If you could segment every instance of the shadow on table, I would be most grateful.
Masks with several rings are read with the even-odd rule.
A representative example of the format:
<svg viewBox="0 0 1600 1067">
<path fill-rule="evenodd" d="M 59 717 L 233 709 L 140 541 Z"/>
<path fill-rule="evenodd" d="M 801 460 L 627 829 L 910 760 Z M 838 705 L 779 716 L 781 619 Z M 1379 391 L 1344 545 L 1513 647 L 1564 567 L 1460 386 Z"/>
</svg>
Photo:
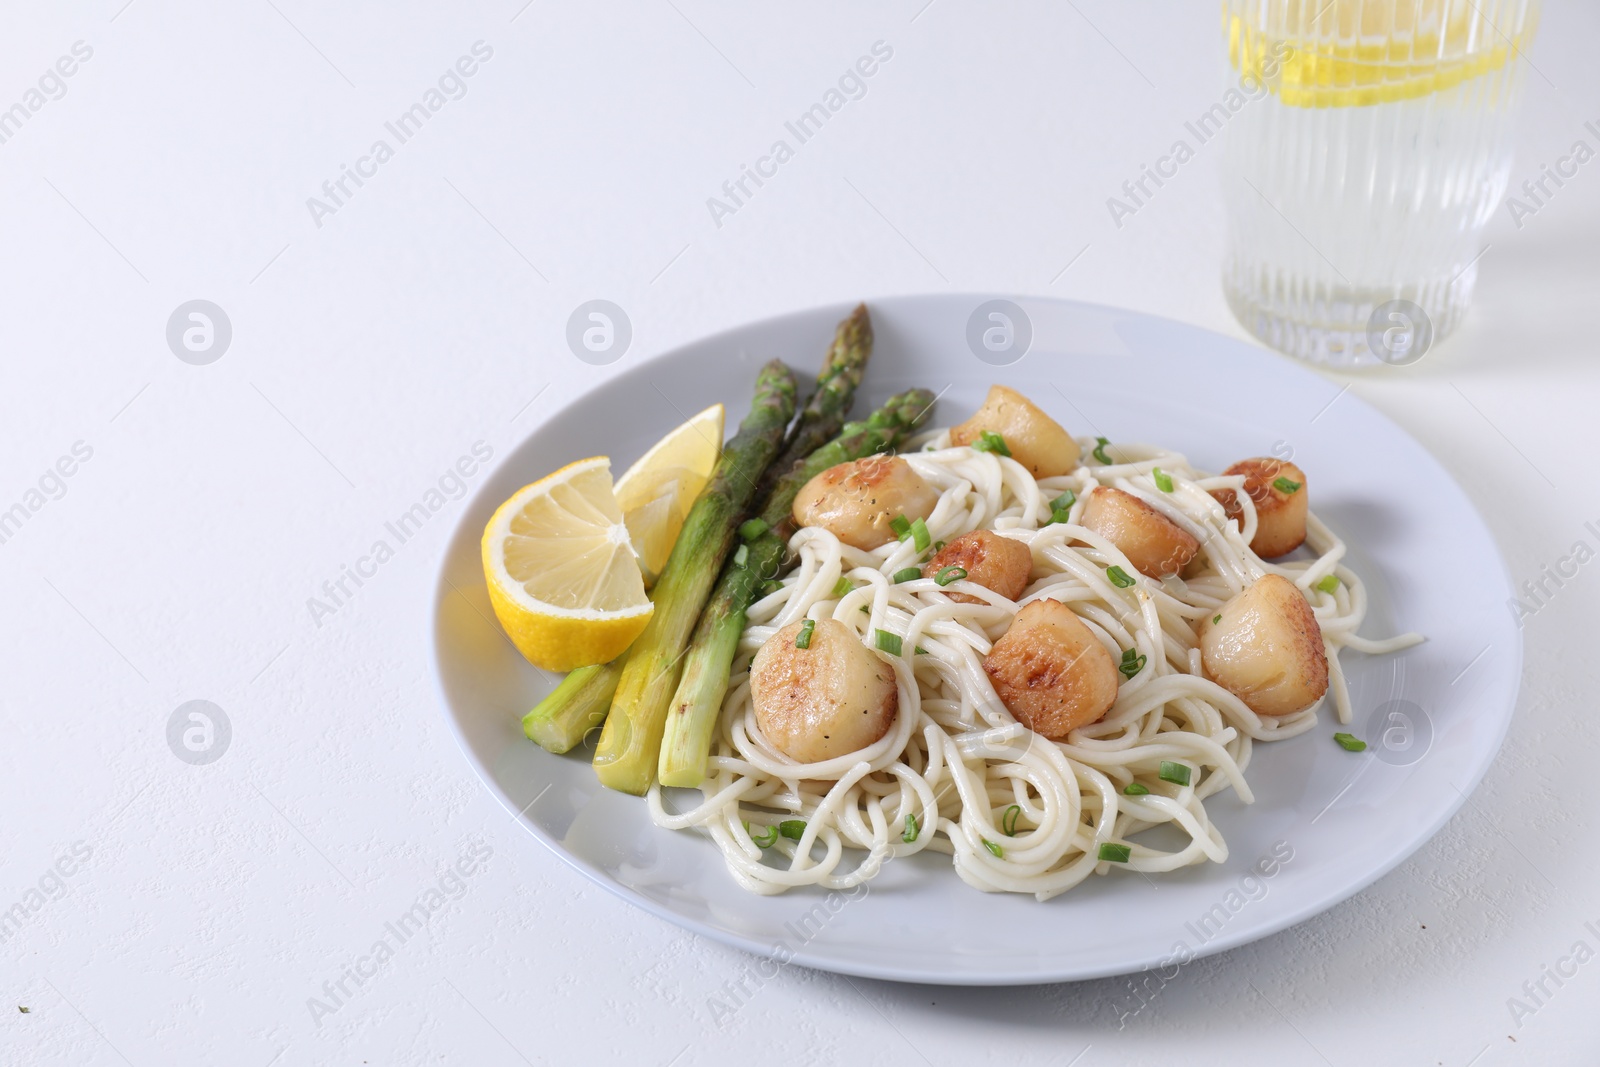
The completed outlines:
<svg viewBox="0 0 1600 1067">
<path fill-rule="evenodd" d="M 1458 330 L 1412 367 L 1379 369 L 1424 379 L 1455 378 L 1468 381 L 1482 373 L 1504 372 L 1509 363 L 1520 372 L 1554 375 L 1569 371 L 1593 374 L 1593 327 L 1589 325 L 1596 292 L 1600 292 L 1600 229 L 1564 229 L 1550 220 L 1533 219 L 1514 242 L 1504 240 L 1490 245 L 1479 261 L 1479 277 L 1473 305 Z"/>
</svg>

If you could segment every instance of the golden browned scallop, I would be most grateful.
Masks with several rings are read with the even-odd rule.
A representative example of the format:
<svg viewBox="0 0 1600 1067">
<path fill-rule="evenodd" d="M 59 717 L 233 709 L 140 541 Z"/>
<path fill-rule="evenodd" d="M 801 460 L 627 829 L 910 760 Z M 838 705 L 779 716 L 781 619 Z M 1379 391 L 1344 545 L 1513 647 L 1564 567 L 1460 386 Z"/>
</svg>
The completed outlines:
<svg viewBox="0 0 1600 1067">
<path fill-rule="evenodd" d="M 1066 605 L 1054 600 L 1037 600 L 1023 607 L 1006 633 L 994 645 L 982 664 L 1002 702 L 1019 722 L 1050 740 L 1065 740 L 1072 730 L 1100 720 L 1112 706 L 1118 692 L 1119 672 L 1109 653 L 1092 632 Z"/>
<path fill-rule="evenodd" d="M 802 763 L 820 762 L 860 750 L 882 738 L 890 729 L 898 709 L 898 692 L 891 666 L 864 645 L 855 631 L 839 621 L 827 619 L 814 622 L 806 649 L 795 644 L 806 625 L 804 620 L 783 627 L 762 646 L 752 661 L 750 683 L 756 721 L 767 741 L 791 758 Z"/>
<path fill-rule="evenodd" d="M 793 516 L 799 525 L 822 527 L 833 533 L 842 543 L 867 551 L 897 539 L 890 523 L 902 514 L 908 520 L 929 517 L 938 501 L 938 491 L 917 474 L 908 462 L 898 456 L 878 455 L 830 467 L 809 480 L 794 497 Z"/>
<path fill-rule="evenodd" d="M 1271 716 L 1288 715 L 1308 708 L 1324 695 L 1329 684 L 1329 669 L 1321 631 L 1310 606 L 1298 587 L 1286 578 L 1269 574 L 1261 577 L 1200 622 L 1199 641 L 1205 673 L 1260 715 Z"/>
<path fill-rule="evenodd" d="M 987 530 L 977 530 L 953 539 L 922 567 L 922 577 L 933 578 L 946 567 L 959 567 L 966 571 L 965 580 L 982 585 L 1011 600 L 1016 600 L 1027 586 L 1031 573 L 1033 561 L 1030 549 L 1021 542 Z M 975 596 L 957 592 L 946 592 L 952 600 L 964 603 L 988 603 Z"/>
<path fill-rule="evenodd" d="M 1261 558 L 1276 558 L 1296 549 L 1305 541 L 1308 510 L 1308 493 L 1305 474 L 1298 466 L 1288 461 L 1269 457 L 1255 457 L 1235 463 L 1223 473 L 1229 476 L 1244 475 L 1245 490 L 1254 504 L 1257 516 L 1257 530 L 1250 543 L 1251 549 Z M 1228 516 L 1242 527 L 1244 513 L 1234 490 L 1213 490 L 1212 495 L 1222 504 Z"/>
<path fill-rule="evenodd" d="M 1138 497 L 1117 488 L 1101 486 L 1088 493 L 1078 524 L 1101 535 L 1118 548 L 1141 573 L 1154 579 L 1177 573 L 1193 559 L 1199 549 L 1199 540 Z"/>
<path fill-rule="evenodd" d="M 1005 386 L 996 384 L 991 387 L 984 404 L 971 418 L 951 430 L 951 444 L 957 446 L 972 445 L 986 431 L 998 434 L 1003 437 L 1010 454 L 1038 479 L 1067 474 L 1078 466 L 1080 445 L 1066 430 L 1021 394 Z"/>
</svg>

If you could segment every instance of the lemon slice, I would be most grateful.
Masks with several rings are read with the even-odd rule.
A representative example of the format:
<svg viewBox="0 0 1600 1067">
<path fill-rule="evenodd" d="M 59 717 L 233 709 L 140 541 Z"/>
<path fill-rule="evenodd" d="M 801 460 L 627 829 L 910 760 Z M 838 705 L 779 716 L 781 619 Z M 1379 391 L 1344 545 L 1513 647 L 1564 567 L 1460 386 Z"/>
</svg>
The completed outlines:
<svg viewBox="0 0 1600 1067">
<path fill-rule="evenodd" d="M 612 486 L 609 458 L 596 457 L 572 463 L 524 488 L 502 504 L 486 526 L 482 543 L 483 566 L 493 609 L 507 635 L 530 663 L 558 672 L 610 661 L 626 649 L 645 627 L 653 611 Z"/>
<path fill-rule="evenodd" d="M 718 460 L 723 439 L 725 414 L 723 405 L 717 404 L 702 411 L 666 435 L 628 469 L 616 485 L 615 494 L 639 561 L 646 588 L 651 588 L 663 568 L 696 496 L 703 490 Z"/>
</svg>

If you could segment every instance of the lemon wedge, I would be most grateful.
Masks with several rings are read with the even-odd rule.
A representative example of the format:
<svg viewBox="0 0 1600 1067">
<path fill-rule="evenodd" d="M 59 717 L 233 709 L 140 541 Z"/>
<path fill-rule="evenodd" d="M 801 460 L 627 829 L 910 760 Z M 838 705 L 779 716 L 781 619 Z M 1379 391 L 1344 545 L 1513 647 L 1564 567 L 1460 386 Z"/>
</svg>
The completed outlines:
<svg viewBox="0 0 1600 1067">
<path fill-rule="evenodd" d="M 725 414 L 723 404 L 714 404 L 686 421 L 657 442 L 617 481 L 615 495 L 644 576 L 645 588 L 652 587 L 670 553 L 692 504 L 708 482 L 719 456 L 723 439 Z"/>
<path fill-rule="evenodd" d="M 536 666 L 558 672 L 610 661 L 626 649 L 645 627 L 653 611 L 612 484 L 609 457 L 596 457 L 572 463 L 524 488 L 502 504 L 486 526 L 482 542 L 482 559 L 491 603 L 503 629 L 521 653 Z"/>
</svg>

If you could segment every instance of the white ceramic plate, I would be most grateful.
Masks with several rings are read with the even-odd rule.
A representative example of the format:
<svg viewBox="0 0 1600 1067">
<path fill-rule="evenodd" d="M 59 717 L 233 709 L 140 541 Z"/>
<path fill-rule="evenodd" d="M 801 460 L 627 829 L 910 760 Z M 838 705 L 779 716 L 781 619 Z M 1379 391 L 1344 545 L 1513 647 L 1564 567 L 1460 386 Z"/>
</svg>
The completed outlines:
<svg viewBox="0 0 1600 1067">
<path fill-rule="evenodd" d="M 479 560 L 479 535 L 495 507 L 519 487 L 574 459 L 608 453 L 619 472 L 686 414 L 721 400 L 732 424 L 746 410 L 757 365 L 776 356 L 809 378 L 847 306 L 817 308 L 740 327 L 654 358 L 552 415 L 499 465 L 468 505 L 443 558 L 432 623 L 436 676 L 447 715 L 469 760 L 495 795 L 556 855 L 606 888 L 668 921 L 753 952 L 854 975 L 927 983 L 1016 984 L 1123 974 L 1241 945 L 1309 918 L 1358 892 L 1417 850 L 1461 806 L 1496 754 L 1512 713 L 1520 671 L 1521 637 L 1504 605 L 1511 594 L 1505 568 L 1488 531 L 1460 488 L 1427 452 L 1383 415 L 1314 373 L 1241 342 L 1147 315 L 1061 301 L 1018 298 L 1027 323 L 1009 351 L 974 353 L 971 320 L 987 296 L 947 294 L 883 299 L 871 304 L 877 342 L 857 413 L 914 384 L 942 391 L 934 425 L 964 420 L 997 380 L 1026 393 L 1073 432 L 1172 445 L 1204 469 L 1220 470 L 1239 457 L 1291 452 L 1309 476 L 1314 509 L 1352 545 L 1349 562 L 1367 581 L 1374 601 L 1363 634 L 1424 631 L 1428 643 L 1388 658 L 1345 653 L 1358 734 L 1374 747 L 1356 755 L 1337 746 L 1331 707 L 1315 730 L 1288 741 L 1258 745 L 1247 773 L 1258 799 L 1247 807 L 1228 792 L 1206 802 L 1232 850 L 1228 862 L 1147 877 L 1128 871 L 1095 878 L 1051 901 L 976 892 L 957 879 L 945 857 L 927 854 L 893 864 L 853 901 L 812 889 L 764 899 L 737 888 L 709 840 L 652 826 L 643 801 L 598 787 L 585 751 L 552 757 L 521 736 L 519 717 L 551 687 L 492 626 Z"/>
</svg>

